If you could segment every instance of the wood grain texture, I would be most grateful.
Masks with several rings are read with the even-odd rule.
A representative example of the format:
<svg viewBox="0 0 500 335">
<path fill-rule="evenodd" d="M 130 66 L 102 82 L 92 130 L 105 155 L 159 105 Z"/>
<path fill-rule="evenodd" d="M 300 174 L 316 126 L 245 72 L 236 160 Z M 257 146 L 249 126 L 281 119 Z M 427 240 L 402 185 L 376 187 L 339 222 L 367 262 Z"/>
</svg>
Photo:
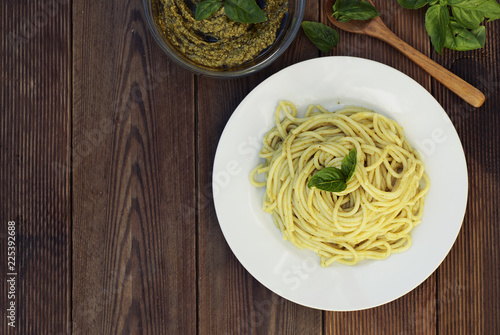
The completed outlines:
<svg viewBox="0 0 500 335">
<path fill-rule="evenodd" d="M 287 301 L 271 292 L 254 279 L 242 266 L 231 251 L 223 237 L 214 210 L 212 197 L 212 166 L 218 139 L 229 117 L 240 102 L 254 87 L 271 74 L 298 61 L 316 57 L 319 51 L 306 38 L 301 30 L 290 47 L 278 61 L 258 74 L 238 79 L 228 80 L 219 80 L 202 77 L 198 78 L 198 181 L 199 203 L 198 244 L 199 326 L 199 334 L 322 334 L 322 313 Z M 304 19 L 317 21 L 319 11 L 318 2 L 309 2 Z"/>
<path fill-rule="evenodd" d="M 483 49 L 463 53 L 446 50 L 441 56 L 433 53 L 435 59 L 446 66 L 453 72 L 485 92 L 486 100 L 482 108 L 471 108 L 433 82 L 437 98 L 451 117 L 462 142 L 468 166 L 469 182 L 469 199 L 465 219 L 456 243 L 438 271 L 438 328 L 440 334 L 500 334 L 500 286 L 500 231 L 498 225 L 500 198 L 498 191 L 500 187 L 500 171 L 498 162 L 500 143 L 500 117 L 499 113 L 500 95 L 500 68 L 498 62 L 500 58 L 500 22 L 496 21 L 487 23 L 487 43 Z"/>
<path fill-rule="evenodd" d="M 141 1 L 113 2 L 93 2 L 79 1 L 74 3 L 74 83 L 73 150 L 78 157 L 73 158 L 74 206 L 73 237 L 74 245 L 73 334 L 196 334 L 195 202 L 194 105 L 193 76 L 170 63 L 148 32 Z"/>
<path fill-rule="evenodd" d="M 437 334 L 437 307 L 435 303 L 436 285 L 436 277 L 433 275 L 424 283 L 403 297 L 382 306 L 360 311 L 350 312 L 327 312 L 325 319 L 325 334 L 372 334 L 377 335 L 396 334 L 400 335 L 407 334 Z"/>
<path fill-rule="evenodd" d="M 44 1 L 3 1 L 0 5 L 0 29 L 2 36 L 0 43 L 1 66 L 0 71 L 0 194 L 0 278 L 1 334 L 55 334 L 67 331 L 70 321 L 71 275 L 71 240 L 70 181 L 68 172 L 58 170 L 55 163 L 64 160 L 69 153 L 70 134 L 71 82 L 71 24 L 69 6 L 65 4 L 56 4 L 49 8 Z M 7 221 L 16 221 L 16 262 L 14 271 L 7 269 Z M 16 302 L 15 328 L 7 326 L 7 306 L 12 301 Z M 15 278 L 15 299 L 7 298 L 7 279 Z M 18 273 L 13 277 L 6 273 Z"/>
</svg>

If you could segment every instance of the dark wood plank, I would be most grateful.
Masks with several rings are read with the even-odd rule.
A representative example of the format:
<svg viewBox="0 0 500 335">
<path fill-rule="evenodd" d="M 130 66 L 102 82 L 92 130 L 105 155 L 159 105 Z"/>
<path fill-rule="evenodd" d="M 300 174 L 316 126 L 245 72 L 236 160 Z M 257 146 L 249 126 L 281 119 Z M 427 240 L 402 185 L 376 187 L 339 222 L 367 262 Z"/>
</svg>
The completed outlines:
<svg viewBox="0 0 500 335">
<path fill-rule="evenodd" d="M 345 334 L 349 333 L 372 334 L 413 334 L 417 328 L 419 334 L 436 334 L 436 277 L 432 276 L 413 291 L 391 303 L 378 307 L 356 312 L 325 312 L 325 334 Z M 342 55 L 360 57 L 377 61 L 395 68 L 411 77 L 429 91 L 431 87 L 431 80 L 429 75 L 403 55 L 383 42 L 366 36 L 339 31 L 340 37 L 338 46 L 330 53 L 334 55 Z M 424 12 L 420 10 L 407 10 L 401 7 L 397 2 L 373 1 L 386 25 L 403 40 L 424 54 L 430 55 L 430 48 L 429 39 L 424 27 Z M 327 18 L 322 16 L 323 23 L 328 23 Z"/>
<path fill-rule="evenodd" d="M 141 1 L 112 1 L 100 2 L 74 1 L 74 89 L 73 144 L 74 155 L 72 168 L 74 184 L 74 277 L 73 304 L 74 334 L 113 334 L 117 333 L 172 334 L 196 334 L 195 199 L 195 175 L 194 92 L 193 75 L 171 63 L 156 44 L 147 29 Z"/>
<path fill-rule="evenodd" d="M 427 281 L 403 297 L 382 306 L 360 311 L 350 312 L 341 312 L 327 313 L 325 320 L 325 334 L 374 334 L 378 335 L 395 334 L 436 334 L 436 314 L 437 307 L 435 302 L 436 284 L 436 279 L 434 274 Z"/>
<path fill-rule="evenodd" d="M 0 43 L 1 66 L 0 71 L 0 224 L 0 278 L 1 334 L 66 334 L 70 329 L 71 263 L 71 219 L 70 176 L 68 171 L 59 170 L 57 164 L 64 161 L 69 154 L 71 93 L 71 23 L 70 6 L 63 1 L 50 5 L 45 1 L 3 1 L 0 6 L 0 29 L 2 36 Z M 15 266 L 11 270 L 7 265 L 7 229 L 9 220 L 15 222 Z M 15 314 L 13 319 L 7 319 L 7 307 L 15 301 Z M 9 293 L 10 283 L 11 278 L 15 284 Z M 11 321 L 15 328 L 8 325 Z"/>
<path fill-rule="evenodd" d="M 467 160 L 469 179 L 469 199 L 465 219 L 456 243 L 449 255 L 437 272 L 439 280 L 438 299 L 439 334 L 496 334 L 500 333 L 500 252 L 500 231 L 498 225 L 500 197 L 498 193 L 500 186 L 499 152 L 500 144 L 500 117 L 498 107 L 500 103 L 500 69 L 498 60 L 500 59 L 500 21 L 487 22 L 487 43 L 483 49 L 466 52 L 455 52 L 447 50 L 440 56 L 433 52 L 435 59 L 482 91 L 486 97 L 484 105 L 478 109 L 471 107 L 434 83 L 438 99 L 450 116 L 460 136 Z"/>
<path fill-rule="evenodd" d="M 245 95 L 266 78 L 280 69 L 299 61 L 316 57 L 318 53 L 317 49 L 308 41 L 301 30 L 290 48 L 273 64 L 261 72 L 244 78 L 228 80 L 218 80 L 201 77 L 198 81 L 198 162 L 199 214 L 198 233 L 199 253 L 198 257 L 199 277 L 199 334 L 319 334 L 322 330 L 322 319 L 321 312 L 292 303 L 276 295 L 260 284 L 243 268 L 229 248 L 221 232 L 214 210 L 211 189 L 212 178 L 211 172 L 218 139 L 229 117 Z M 305 19 L 317 21 L 319 12 L 318 3 L 308 2 Z"/>
</svg>

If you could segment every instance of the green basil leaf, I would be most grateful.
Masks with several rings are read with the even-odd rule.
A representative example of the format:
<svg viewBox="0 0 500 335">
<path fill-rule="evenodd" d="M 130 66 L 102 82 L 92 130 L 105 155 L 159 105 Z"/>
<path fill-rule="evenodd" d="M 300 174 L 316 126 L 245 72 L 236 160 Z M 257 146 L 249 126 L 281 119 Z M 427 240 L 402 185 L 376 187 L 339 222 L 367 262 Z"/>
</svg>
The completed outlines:
<svg viewBox="0 0 500 335">
<path fill-rule="evenodd" d="M 450 49 L 460 51 L 465 51 L 478 49 L 482 47 L 481 43 L 476 36 L 467 29 L 454 20 L 450 20 L 449 25 L 449 29 L 446 36 L 446 41 L 445 46 Z"/>
<path fill-rule="evenodd" d="M 337 0 L 333 6 L 333 16 L 340 22 L 346 22 L 352 20 L 368 20 L 372 18 L 380 15 L 376 8 L 368 2 L 364 0 L 359 1 L 357 0 Z"/>
<path fill-rule="evenodd" d="M 500 19 L 500 4 L 495 0 L 449 0 L 447 3 L 453 7 L 463 8 L 461 9 L 476 11 L 482 14 L 491 20 Z"/>
<path fill-rule="evenodd" d="M 459 0 L 454 0 L 450 3 L 453 16 L 464 26 L 471 29 L 476 29 L 479 25 L 477 22 L 481 23 L 486 17 L 490 21 L 500 19 L 500 4 L 495 0 L 465 0 L 457 2 Z"/>
<path fill-rule="evenodd" d="M 483 4 L 479 6 L 478 10 L 482 12 L 483 13 L 485 17 L 489 19 L 488 21 L 497 20 L 495 19 L 500 19 L 500 5 L 497 1 L 493 0 L 486 0 Z"/>
<path fill-rule="evenodd" d="M 488 0 L 448 0 L 448 4 L 452 6 L 455 6 L 467 9 L 477 9 L 477 8 Z"/>
<path fill-rule="evenodd" d="M 340 169 L 333 167 L 326 167 L 321 170 L 317 171 L 309 180 L 307 186 L 310 188 L 315 187 L 320 190 L 331 192 L 340 192 L 346 189 L 347 185 L 345 181 L 345 177 L 343 173 Z"/>
<path fill-rule="evenodd" d="M 255 0 L 225 0 L 224 10 L 227 17 L 234 21 L 242 23 L 258 23 L 263 22 L 267 20 L 266 16 L 262 9 L 256 4 Z"/>
<path fill-rule="evenodd" d="M 341 163 L 341 169 L 334 167 L 327 167 L 316 172 L 309 180 L 307 186 L 310 188 L 315 187 L 321 190 L 332 192 L 341 192 L 347 188 L 347 183 L 355 173 L 357 165 L 357 153 L 355 149 L 351 149 L 349 153 L 343 159 Z"/>
<path fill-rule="evenodd" d="M 417 9 L 427 5 L 428 1 L 426 0 L 398 0 L 398 3 L 403 7 L 409 9 Z"/>
<path fill-rule="evenodd" d="M 441 0 L 428 0 L 429 5 L 433 6 L 434 5 L 440 1 Z"/>
<path fill-rule="evenodd" d="M 345 181 L 347 182 L 351 179 L 354 174 L 356 170 L 357 164 L 357 153 L 355 149 L 351 149 L 348 155 L 345 156 L 341 163 L 341 170 L 343 173 L 345 177 Z"/>
<path fill-rule="evenodd" d="M 336 0 L 338 1 L 335 1 L 332 7 L 332 9 L 333 13 L 337 12 L 339 7 L 342 2 L 341 0 Z"/>
<path fill-rule="evenodd" d="M 205 19 L 209 17 L 219 9 L 222 5 L 222 1 L 218 0 L 204 0 L 197 5 L 195 12 L 195 20 L 201 20 Z"/>
<path fill-rule="evenodd" d="M 337 45 L 339 39 L 339 35 L 336 30 L 330 27 L 318 22 L 307 21 L 303 21 L 301 25 L 306 35 L 316 46 L 320 51 L 327 52 Z"/>
<path fill-rule="evenodd" d="M 485 29 L 485 27 L 484 26 L 480 26 L 479 28 L 472 30 L 471 31 L 471 32 L 477 39 L 482 47 L 484 47 L 486 38 Z"/>
<path fill-rule="evenodd" d="M 431 38 L 431 42 L 434 47 L 440 55 L 445 44 L 448 30 L 449 16 L 448 9 L 446 5 L 437 4 L 428 8 L 425 15 L 425 24 L 426 30 L 428 34 Z"/>
<path fill-rule="evenodd" d="M 332 7 L 333 11 L 332 17 L 333 15 L 337 21 L 342 22 L 346 22 L 350 20 L 350 17 L 344 15 L 339 12 L 339 9 L 342 7 L 346 8 L 345 7 L 350 5 L 359 1 L 360 0 L 336 0 Z"/>
<path fill-rule="evenodd" d="M 475 29 L 479 27 L 481 22 L 485 19 L 484 15 L 480 12 L 476 10 L 472 10 L 463 8 L 456 6 L 451 6 L 452 16 L 463 26 L 470 29 Z"/>
</svg>

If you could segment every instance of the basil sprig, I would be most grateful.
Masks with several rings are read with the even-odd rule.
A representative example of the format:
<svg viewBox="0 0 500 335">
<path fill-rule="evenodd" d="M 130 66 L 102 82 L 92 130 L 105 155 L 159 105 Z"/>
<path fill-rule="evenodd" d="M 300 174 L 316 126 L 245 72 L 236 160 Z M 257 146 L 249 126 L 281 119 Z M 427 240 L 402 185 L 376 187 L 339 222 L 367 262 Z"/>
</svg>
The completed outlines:
<svg viewBox="0 0 500 335">
<path fill-rule="evenodd" d="M 431 42 L 436 51 L 441 54 L 444 48 L 460 51 L 472 50 L 482 48 L 485 44 L 486 35 L 485 26 L 480 24 L 487 19 L 489 21 L 500 19 L 500 4 L 495 0 L 398 0 L 399 4 L 404 8 L 415 9 L 429 5 L 425 15 L 425 24 L 426 30 L 431 39 Z"/>
<path fill-rule="evenodd" d="M 342 22 L 347 22 L 351 20 L 368 20 L 372 18 L 380 15 L 376 8 L 368 2 L 364 0 L 337 0 L 333 6 L 333 15 L 337 21 Z"/>
<path fill-rule="evenodd" d="M 332 49 L 337 45 L 339 39 L 339 35 L 337 31 L 330 27 L 318 22 L 307 21 L 303 21 L 301 25 L 306 35 L 316 46 L 320 50 L 326 53 Z"/>
<path fill-rule="evenodd" d="M 204 0 L 198 4 L 195 10 L 195 20 L 202 20 L 207 18 L 220 9 L 221 6 L 224 5 L 224 11 L 226 16 L 233 21 L 241 23 L 258 23 L 266 21 L 267 17 L 263 10 L 258 6 L 255 0 L 227 0 L 223 1 L 219 0 Z"/>
<path fill-rule="evenodd" d="M 344 157 L 341 163 L 341 169 L 334 167 L 326 167 L 316 172 L 309 180 L 307 186 L 310 188 L 315 187 L 320 190 L 331 192 L 339 192 L 344 191 L 347 187 L 347 183 L 355 173 L 357 164 L 357 153 L 355 149 L 351 149 L 348 155 Z"/>
</svg>

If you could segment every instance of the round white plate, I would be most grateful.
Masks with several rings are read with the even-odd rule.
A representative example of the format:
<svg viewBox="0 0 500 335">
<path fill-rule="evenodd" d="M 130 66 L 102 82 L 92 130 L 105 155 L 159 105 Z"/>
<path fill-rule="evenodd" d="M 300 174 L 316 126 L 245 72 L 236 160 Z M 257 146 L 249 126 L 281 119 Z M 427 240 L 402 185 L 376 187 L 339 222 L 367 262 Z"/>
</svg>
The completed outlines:
<svg viewBox="0 0 500 335">
<path fill-rule="evenodd" d="M 298 304 L 324 310 L 347 311 L 364 309 L 384 304 L 402 296 L 416 287 L 432 274 L 449 252 L 459 232 L 464 217 L 468 190 L 466 162 L 460 140 L 448 116 L 439 104 L 423 87 L 406 75 L 388 66 L 369 60 L 350 57 L 323 57 L 295 64 L 273 75 L 256 87 L 239 105 L 228 122 L 218 144 L 213 171 L 213 192 L 216 212 L 223 233 L 230 247 L 243 266 L 262 284 L 277 294 Z M 402 126 L 411 145 L 420 151 L 427 172 L 431 180 L 431 187 L 426 199 L 422 221 L 412 232 L 413 245 L 408 251 L 392 255 L 384 260 L 365 260 L 353 266 L 334 264 L 326 268 L 319 267 L 319 256 L 310 251 L 299 249 L 283 239 L 280 230 L 275 227 L 270 214 L 264 212 L 261 207 L 264 188 L 254 188 L 249 181 L 249 173 L 261 160 L 258 156 L 264 134 L 274 126 L 274 113 L 279 100 L 289 100 L 297 106 L 300 113 L 304 113 L 309 104 L 320 104 L 330 110 L 341 108 L 345 104 L 363 106 L 394 119 Z"/>
</svg>

